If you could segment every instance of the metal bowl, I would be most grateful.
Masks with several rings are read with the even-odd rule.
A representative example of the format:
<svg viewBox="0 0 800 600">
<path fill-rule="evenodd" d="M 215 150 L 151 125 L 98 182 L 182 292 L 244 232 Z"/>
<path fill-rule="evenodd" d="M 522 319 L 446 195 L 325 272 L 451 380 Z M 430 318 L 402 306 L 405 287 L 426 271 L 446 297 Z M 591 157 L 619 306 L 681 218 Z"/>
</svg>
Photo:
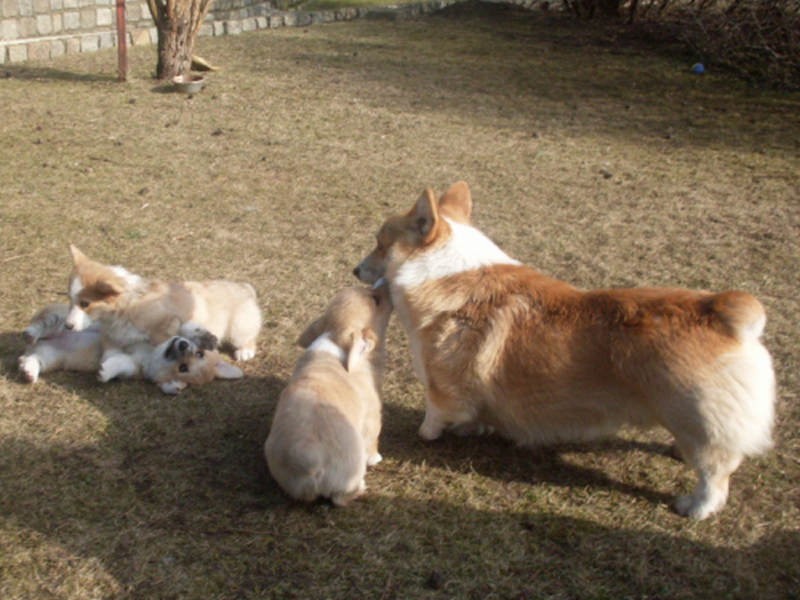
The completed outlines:
<svg viewBox="0 0 800 600">
<path fill-rule="evenodd" d="M 199 75 L 181 75 L 173 77 L 172 81 L 177 91 L 182 93 L 191 94 L 199 92 L 205 85 L 205 80 L 203 76 Z"/>
</svg>

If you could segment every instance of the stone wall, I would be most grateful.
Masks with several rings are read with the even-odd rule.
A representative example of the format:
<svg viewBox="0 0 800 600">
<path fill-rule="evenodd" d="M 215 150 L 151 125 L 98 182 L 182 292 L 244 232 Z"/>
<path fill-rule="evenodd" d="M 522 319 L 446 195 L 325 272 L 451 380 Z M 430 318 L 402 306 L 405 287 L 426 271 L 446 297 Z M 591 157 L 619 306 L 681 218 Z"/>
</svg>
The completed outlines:
<svg viewBox="0 0 800 600">
<path fill-rule="evenodd" d="M 0 0 L 0 62 L 44 61 L 66 54 L 95 51 L 117 46 L 116 19 L 116 0 Z M 371 15 L 387 18 L 402 18 L 421 14 L 441 8 L 457 0 L 433 0 L 426 2 L 370 8 L 350 8 L 320 11 L 280 11 L 268 0 L 215 0 L 199 35 L 232 35 L 255 30 L 286 26 L 301 26 L 356 18 Z M 126 27 L 129 46 L 157 43 L 157 35 L 146 0 L 126 0 Z"/>
</svg>

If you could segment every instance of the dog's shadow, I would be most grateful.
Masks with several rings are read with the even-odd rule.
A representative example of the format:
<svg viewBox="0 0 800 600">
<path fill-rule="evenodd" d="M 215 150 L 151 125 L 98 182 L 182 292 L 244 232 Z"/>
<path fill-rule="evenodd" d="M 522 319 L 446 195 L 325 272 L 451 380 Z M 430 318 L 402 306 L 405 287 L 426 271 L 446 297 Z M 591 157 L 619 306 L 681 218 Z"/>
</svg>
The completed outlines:
<svg viewBox="0 0 800 600">
<path fill-rule="evenodd" d="M 562 444 L 532 448 L 519 446 L 496 435 L 461 436 L 445 432 L 440 439 L 430 442 L 421 440 L 416 432 L 424 417 L 424 411 L 396 405 L 386 402 L 383 409 L 384 428 L 381 437 L 381 454 L 398 460 L 467 473 L 474 472 L 495 480 L 533 484 L 545 484 L 578 489 L 588 488 L 614 490 L 658 504 L 671 505 L 676 496 L 649 487 L 614 479 L 601 467 L 579 464 L 593 461 L 569 460 L 568 457 L 592 455 L 597 461 L 610 460 L 610 456 L 636 453 L 662 456 L 670 460 L 680 460 L 673 446 L 667 443 L 638 441 L 612 437 L 586 443 Z"/>
</svg>

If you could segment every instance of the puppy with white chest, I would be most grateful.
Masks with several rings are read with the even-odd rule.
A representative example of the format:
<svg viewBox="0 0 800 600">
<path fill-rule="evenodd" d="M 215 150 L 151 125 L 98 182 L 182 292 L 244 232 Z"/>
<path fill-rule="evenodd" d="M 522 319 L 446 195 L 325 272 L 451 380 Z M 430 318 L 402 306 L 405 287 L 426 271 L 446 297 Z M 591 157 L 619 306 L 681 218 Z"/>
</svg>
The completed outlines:
<svg viewBox="0 0 800 600">
<path fill-rule="evenodd" d="M 66 328 L 79 332 L 96 322 L 100 323 L 104 350 L 103 362 L 117 354 L 124 353 L 126 347 L 137 343 L 160 344 L 175 335 L 178 324 L 191 321 L 199 324 L 216 337 L 222 346 L 231 346 L 235 360 L 248 360 L 254 356 L 262 320 L 254 289 L 248 284 L 221 280 L 172 282 L 145 279 L 117 266 L 108 266 L 91 260 L 76 247 L 70 243 L 73 266 L 68 288 L 71 307 L 66 319 Z"/>
<path fill-rule="evenodd" d="M 80 331 L 66 329 L 65 322 L 70 309 L 67 305 L 53 304 L 38 311 L 22 334 L 30 343 L 19 360 L 20 373 L 31 383 L 37 382 L 41 374 L 57 370 L 97 372 L 102 381 L 118 378 L 142 377 L 155 382 L 164 393 L 175 394 L 191 385 L 206 383 L 216 378 L 237 379 L 244 375 L 240 369 L 225 362 L 216 348 L 217 342 L 215 337 L 196 323 L 183 323 L 178 329 L 179 334 L 156 346 L 143 342 L 128 346 L 125 352 L 115 355 L 113 361 L 105 363 L 105 370 L 100 370 L 103 353 L 100 323 L 94 323 Z"/>
<path fill-rule="evenodd" d="M 669 430 L 684 458 L 700 475 L 694 492 L 676 500 L 677 511 L 700 520 L 720 510 L 726 503 L 730 478 L 745 456 L 760 454 L 770 448 L 775 398 L 775 378 L 770 355 L 759 340 L 766 322 L 764 307 L 755 297 L 739 291 L 712 293 L 676 289 L 581 290 L 538 273 L 511 258 L 470 223 L 472 200 L 468 186 L 460 181 L 438 199 L 427 189 L 408 212 L 389 217 L 377 233 L 377 246 L 353 272 L 367 284 L 386 277 L 399 318 L 408 332 L 414 365 L 427 391 L 426 415 L 418 433 L 425 439 L 436 439 L 447 429 L 461 433 L 493 431 L 524 445 L 584 440 L 612 433 L 625 424 L 641 426 L 660 425 Z"/>
<path fill-rule="evenodd" d="M 322 316 L 310 325 L 297 342 L 306 349 L 299 360 L 287 388 L 281 394 L 265 446 L 266 458 L 271 474 L 284 490 L 296 499 L 309 502 L 321 497 L 329 498 L 337 505 L 345 505 L 364 491 L 366 467 L 379 463 L 378 440 L 381 427 L 381 406 L 379 391 L 384 359 L 384 335 L 393 309 L 385 285 L 373 289 L 347 288 L 335 296 Z"/>
</svg>

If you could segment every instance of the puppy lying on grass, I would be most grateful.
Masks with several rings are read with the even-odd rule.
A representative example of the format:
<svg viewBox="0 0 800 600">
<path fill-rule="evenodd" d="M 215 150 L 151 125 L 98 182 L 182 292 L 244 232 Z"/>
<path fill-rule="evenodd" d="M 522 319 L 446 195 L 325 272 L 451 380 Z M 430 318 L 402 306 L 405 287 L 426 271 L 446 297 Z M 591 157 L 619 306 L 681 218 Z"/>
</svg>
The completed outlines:
<svg viewBox="0 0 800 600">
<path fill-rule="evenodd" d="M 115 356 L 113 361 L 101 364 L 103 349 L 100 323 L 94 323 L 79 332 L 64 327 L 70 306 L 54 304 L 39 310 L 23 333 L 30 345 L 19 359 L 19 370 L 30 383 L 38 381 L 40 374 L 56 370 L 68 370 L 98 372 L 98 378 L 103 381 L 119 378 L 143 377 L 155 382 L 164 393 L 175 394 L 189 386 L 208 382 L 215 378 L 236 379 L 243 376 L 242 370 L 222 360 L 217 349 L 217 338 L 196 323 L 188 322 L 179 326 L 179 334 L 156 346 L 143 342 L 129 346 L 124 353 Z"/>
<path fill-rule="evenodd" d="M 392 309 L 387 288 L 383 286 L 373 290 L 359 287 L 347 288 L 334 297 L 323 316 L 312 323 L 298 341 L 306 350 L 299 360 L 288 386 L 281 394 L 265 448 L 266 459 L 272 475 L 284 490 L 296 499 L 309 502 L 321 497 L 329 498 L 337 505 L 345 505 L 364 491 L 366 467 L 379 463 L 378 440 L 381 427 L 381 407 L 379 391 L 384 359 L 384 337 Z"/>
</svg>

